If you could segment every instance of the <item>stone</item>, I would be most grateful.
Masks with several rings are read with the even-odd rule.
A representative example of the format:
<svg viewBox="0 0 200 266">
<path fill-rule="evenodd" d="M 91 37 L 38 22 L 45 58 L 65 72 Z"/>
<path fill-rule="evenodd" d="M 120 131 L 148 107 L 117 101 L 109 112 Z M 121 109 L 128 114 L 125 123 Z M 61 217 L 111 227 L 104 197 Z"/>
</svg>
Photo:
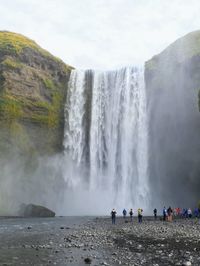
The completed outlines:
<svg viewBox="0 0 200 266">
<path fill-rule="evenodd" d="M 186 262 L 183 262 L 182 266 L 191 266 L 193 264 L 189 261 L 184 261 Z"/>
<path fill-rule="evenodd" d="M 85 264 L 91 264 L 92 263 L 92 259 L 87 257 L 87 258 L 84 259 Z"/>
<path fill-rule="evenodd" d="M 43 206 L 31 204 L 25 205 L 27 204 L 22 204 L 19 212 L 21 216 L 28 217 L 55 217 L 55 212 Z M 29 229 L 31 229 L 30 227 Z"/>
</svg>

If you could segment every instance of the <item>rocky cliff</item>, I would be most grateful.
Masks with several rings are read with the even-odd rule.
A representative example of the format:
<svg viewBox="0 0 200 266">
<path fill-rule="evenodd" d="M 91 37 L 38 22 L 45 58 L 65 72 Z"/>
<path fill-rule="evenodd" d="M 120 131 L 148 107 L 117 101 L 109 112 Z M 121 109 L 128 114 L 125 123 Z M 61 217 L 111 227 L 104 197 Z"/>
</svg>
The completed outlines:
<svg viewBox="0 0 200 266">
<path fill-rule="evenodd" d="M 145 75 L 147 92 L 148 96 L 149 130 L 150 145 L 149 149 L 150 153 L 149 155 L 150 163 L 149 167 L 150 173 L 150 181 L 154 195 L 154 204 L 160 203 L 160 205 L 167 204 L 179 204 L 180 206 L 189 207 L 187 204 L 196 203 L 199 196 L 200 178 L 200 116 L 198 106 L 199 101 L 198 97 L 200 85 L 200 30 L 189 34 L 179 39 L 168 47 L 164 51 L 147 62 L 145 66 Z"/>
<path fill-rule="evenodd" d="M 62 142 L 64 122 L 64 105 L 67 92 L 67 83 L 72 67 L 65 64 L 59 59 L 53 56 L 48 52 L 40 47 L 33 41 L 19 34 L 4 31 L 0 31 L 0 129 L 0 154 L 4 156 L 5 152 L 16 149 L 25 154 L 39 153 L 40 154 L 51 154 L 62 149 Z"/>
</svg>

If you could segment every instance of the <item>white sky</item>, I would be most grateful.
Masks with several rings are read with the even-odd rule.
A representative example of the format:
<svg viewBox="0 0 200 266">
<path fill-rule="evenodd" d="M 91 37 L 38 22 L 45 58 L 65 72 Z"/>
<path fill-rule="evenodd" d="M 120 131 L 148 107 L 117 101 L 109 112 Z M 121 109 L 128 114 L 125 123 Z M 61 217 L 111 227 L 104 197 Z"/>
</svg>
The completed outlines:
<svg viewBox="0 0 200 266">
<path fill-rule="evenodd" d="M 65 62 L 77 68 L 88 68 L 109 69 L 127 65 L 143 64 L 143 62 L 149 59 L 154 55 L 160 52 L 168 45 L 175 40 L 191 31 L 200 29 L 200 0 L 0 0 L 0 29 L 21 33 L 34 40 L 41 46 L 60 58 Z"/>
</svg>

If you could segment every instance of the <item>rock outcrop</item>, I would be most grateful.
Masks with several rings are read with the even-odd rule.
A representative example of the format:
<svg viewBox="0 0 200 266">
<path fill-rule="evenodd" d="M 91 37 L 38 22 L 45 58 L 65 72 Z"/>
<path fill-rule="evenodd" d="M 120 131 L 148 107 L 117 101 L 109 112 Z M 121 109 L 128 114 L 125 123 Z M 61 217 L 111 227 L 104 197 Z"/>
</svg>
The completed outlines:
<svg viewBox="0 0 200 266">
<path fill-rule="evenodd" d="M 27 154 L 37 153 L 42 154 L 52 154 L 62 149 L 62 145 L 64 121 L 64 105 L 67 92 L 67 82 L 72 68 L 40 47 L 33 41 L 19 34 L 4 31 L 0 31 L 0 129 L 0 148 L 1 154 L 6 152 L 15 148 L 22 153 Z"/>
<path fill-rule="evenodd" d="M 155 56 L 146 63 L 145 74 L 147 92 L 149 120 L 149 134 L 150 140 L 149 155 L 150 163 L 149 167 L 150 173 L 150 183 L 154 196 L 154 204 L 168 204 L 174 204 L 187 207 L 191 202 L 196 203 L 199 197 L 200 175 L 200 115 L 198 107 L 198 97 L 200 86 L 200 30 L 189 34 L 172 44 L 160 54 Z"/>
<path fill-rule="evenodd" d="M 54 212 L 47 208 L 43 206 L 31 204 L 25 205 L 27 204 L 22 204 L 20 208 L 19 215 L 25 217 L 55 217 L 55 212 Z"/>
</svg>

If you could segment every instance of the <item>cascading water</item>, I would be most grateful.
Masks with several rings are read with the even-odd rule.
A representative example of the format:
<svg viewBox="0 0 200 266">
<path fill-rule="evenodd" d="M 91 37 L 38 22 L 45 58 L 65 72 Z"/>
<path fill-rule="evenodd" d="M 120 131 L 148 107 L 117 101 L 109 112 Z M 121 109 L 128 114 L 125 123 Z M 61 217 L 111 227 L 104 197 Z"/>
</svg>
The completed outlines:
<svg viewBox="0 0 200 266">
<path fill-rule="evenodd" d="M 101 207 L 103 201 L 106 201 L 103 208 L 109 209 L 113 207 L 119 208 L 130 207 L 136 208 L 140 207 L 147 208 L 149 199 L 148 184 L 148 131 L 146 111 L 146 96 L 144 82 L 144 72 L 136 67 L 128 67 L 115 71 L 100 72 L 89 70 L 85 71 L 73 70 L 70 79 L 65 114 L 65 136 L 64 143 L 66 155 L 71 162 L 65 174 L 68 187 L 75 193 L 82 191 L 88 191 L 83 195 L 92 195 L 87 204 L 89 208 L 91 198 L 98 204 L 98 210 L 103 213 Z"/>
</svg>

